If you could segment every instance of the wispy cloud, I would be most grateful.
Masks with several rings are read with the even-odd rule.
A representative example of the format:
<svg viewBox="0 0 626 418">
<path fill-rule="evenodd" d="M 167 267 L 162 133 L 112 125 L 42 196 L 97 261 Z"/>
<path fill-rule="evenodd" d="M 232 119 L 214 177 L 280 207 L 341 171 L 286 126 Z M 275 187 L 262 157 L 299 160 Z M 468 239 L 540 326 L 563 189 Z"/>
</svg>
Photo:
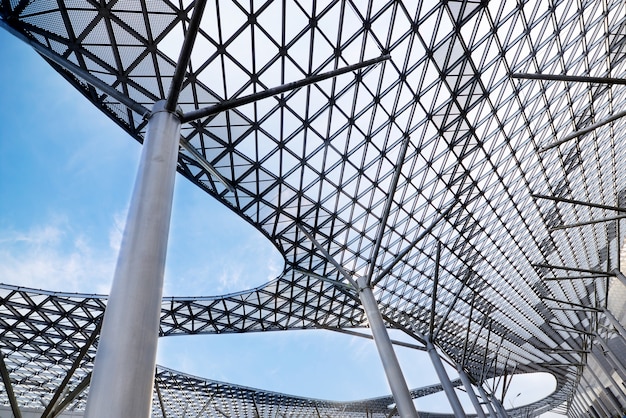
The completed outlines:
<svg viewBox="0 0 626 418">
<path fill-rule="evenodd" d="M 7 229 L 0 232 L 0 281 L 9 284 L 43 289 L 73 292 L 108 293 L 115 263 L 116 251 L 110 246 L 99 247 L 86 236 L 75 229 L 67 220 L 57 219 L 46 224 L 36 225 L 25 231 Z"/>
</svg>

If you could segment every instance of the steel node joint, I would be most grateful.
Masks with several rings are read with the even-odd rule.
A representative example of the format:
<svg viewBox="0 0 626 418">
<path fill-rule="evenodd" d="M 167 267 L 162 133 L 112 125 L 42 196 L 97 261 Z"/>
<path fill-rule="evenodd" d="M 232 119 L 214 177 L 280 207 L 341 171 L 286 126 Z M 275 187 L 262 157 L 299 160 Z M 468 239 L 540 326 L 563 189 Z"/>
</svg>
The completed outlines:
<svg viewBox="0 0 626 418">
<path fill-rule="evenodd" d="M 359 294 L 368 289 L 373 291 L 373 286 L 371 286 L 368 282 L 366 277 L 358 277 L 356 280 L 357 288 L 357 292 L 358 290 Z"/>
<path fill-rule="evenodd" d="M 175 110 L 171 111 L 172 110 L 167 109 L 167 100 L 160 100 L 155 102 L 151 111 L 144 116 L 145 119 L 148 120 L 150 119 L 158 113 L 167 113 L 171 114 L 178 119 L 179 122 L 183 119 L 183 112 L 180 106 L 176 106 Z"/>
</svg>

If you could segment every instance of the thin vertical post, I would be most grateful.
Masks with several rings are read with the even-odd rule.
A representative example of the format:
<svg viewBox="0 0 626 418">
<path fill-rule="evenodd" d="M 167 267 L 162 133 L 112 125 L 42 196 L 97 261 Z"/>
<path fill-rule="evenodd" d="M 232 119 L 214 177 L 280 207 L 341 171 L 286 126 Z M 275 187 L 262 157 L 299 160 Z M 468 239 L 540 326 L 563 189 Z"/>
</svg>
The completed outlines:
<svg viewBox="0 0 626 418">
<path fill-rule="evenodd" d="M 374 340 L 394 398 L 399 413 L 401 417 L 418 417 L 412 398 L 393 348 L 391 341 L 388 334 L 371 287 L 367 283 L 367 277 L 362 277 L 357 280 L 359 288 L 359 294 L 361 302 L 366 314 Z"/>
<path fill-rule="evenodd" d="M 485 414 L 473 388 L 469 377 L 461 365 L 457 363 L 457 370 L 460 378 L 472 403 L 477 414 L 477 418 L 486 418 Z"/>
<path fill-rule="evenodd" d="M 461 404 L 446 372 L 440 357 L 430 339 L 427 339 L 426 344 L 426 349 L 431 359 L 433 365 L 447 397 L 453 411 L 454 416 L 457 418 L 465 418 L 466 416 Z"/>
<path fill-rule="evenodd" d="M 105 311 L 100 339 L 95 360 L 92 379 L 85 414 L 86 418 L 130 417 L 149 418 L 151 410 L 165 262 L 173 195 L 180 134 L 180 121 L 177 114 L 164 110 L 164 100 L 155 104 L 149 120 L 136 181 L 132 197 L 111 291 Z"/>
</svg>

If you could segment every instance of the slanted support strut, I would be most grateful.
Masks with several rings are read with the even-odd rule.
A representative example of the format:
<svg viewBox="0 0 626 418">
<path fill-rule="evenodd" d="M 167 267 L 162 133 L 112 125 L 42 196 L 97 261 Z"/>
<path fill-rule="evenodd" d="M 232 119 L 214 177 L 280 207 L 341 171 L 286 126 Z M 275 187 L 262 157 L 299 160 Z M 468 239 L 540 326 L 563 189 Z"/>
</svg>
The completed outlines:
<svg viewBox="0 0 626 418">
<path fill-rule="evenodd" d="M 180 135 L 180 120 L 178 115 L 164 109 L 164 100 L 155 104 L 148 125 L 136 181 L 132 196 L 109 299 L 106 306 L 85 414 L 86 418 L 130 417 L 139 418 L 148 418 L 151 412 L 166 251 L 167 247 Z"/>
<path fill-rule="evenodd" d="M 477 414 L 477 418 L 487 418 L 478 399 L 472 385 L 469 377 L 461 365 L 457 363 L 457 369 L 460 378 L 472 403 Z"/>
<path fill-rule="evenodd" d="M 489 416 L 491 417 L 498 418 L 498 416 L 495 411 L 492 403 L 490 398 L 487 394 L 483 387 L 481 385 L 477 385 L 477 389 L 487 408 L 489 412 Z"/>
<path fill-rule="evenodd" d="M 508 418 L 508 414 L 506 411 L 506 410 L 502 404 L 496 396 L 493 396 L 492 399 L 494 404 L 496 408 L 499 412 L 502 418 Z"/>
<path fill-rule="evenodd" d="M 399 413 L 401 417 L 418 417 L 412 398 L 396 356 L 390 339 L 371 287 L 367 286 L 367 277 L 362 277 L 356 280 L 359 287 L 359 296 L 367 317 L 374 340 L 382 363 Z"/>
<path fill-rule="evenodd" d="M 426 344 L 426 348 L 445 393 L 452 408 L 455 418 L 465 418 L 466 416 L 464 411 L 452 384 L 445 370 L 443 363 L 430 339 L 427 339 Z"/>
</svg>

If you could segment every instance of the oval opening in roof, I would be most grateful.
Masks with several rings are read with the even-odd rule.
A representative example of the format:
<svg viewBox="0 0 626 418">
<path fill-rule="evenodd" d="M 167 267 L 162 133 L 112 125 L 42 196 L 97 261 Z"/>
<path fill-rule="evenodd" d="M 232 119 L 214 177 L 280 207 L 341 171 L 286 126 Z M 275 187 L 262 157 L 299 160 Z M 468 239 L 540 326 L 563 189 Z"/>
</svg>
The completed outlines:
<svg viewBox="0 0 626 418">
<path fill-rule="evenodd" d="M 328 330 L 307 329 L 301 330 L 256 332 L 213 335 L 193 335 L 174 338 L 164 337 L 159 340 L 158 363 L 166 367 L 203 378 L 302 397 L 343 402 L 360 400 L 378 397 L 387 397 L 392 401 L 388 383 L 374 342 L 370 339 Z M 416 388 L 432 385 L 436 379 L 428 355 L 423 351 L 396 344 L 395 349 L 409 387 Z M 402 333 L 392 329 L 390 335 L 393 340 L 415 343 Z M 367 329 L 351 329 L 361 334 L 368 333 Z M 419 398 L 416 402 L 419 409 L 422 405 Z"/>
<path fill-rule="evenodd" d="M 269 239 L 242 218 L 195 185 L 179 176 L 176 183 L 167 259 L 164 296 L 205 296 L 220 295 L 247 290 L 264 284 L 278 277 L 285 267 L 283 257 Z"/>
</svg>

